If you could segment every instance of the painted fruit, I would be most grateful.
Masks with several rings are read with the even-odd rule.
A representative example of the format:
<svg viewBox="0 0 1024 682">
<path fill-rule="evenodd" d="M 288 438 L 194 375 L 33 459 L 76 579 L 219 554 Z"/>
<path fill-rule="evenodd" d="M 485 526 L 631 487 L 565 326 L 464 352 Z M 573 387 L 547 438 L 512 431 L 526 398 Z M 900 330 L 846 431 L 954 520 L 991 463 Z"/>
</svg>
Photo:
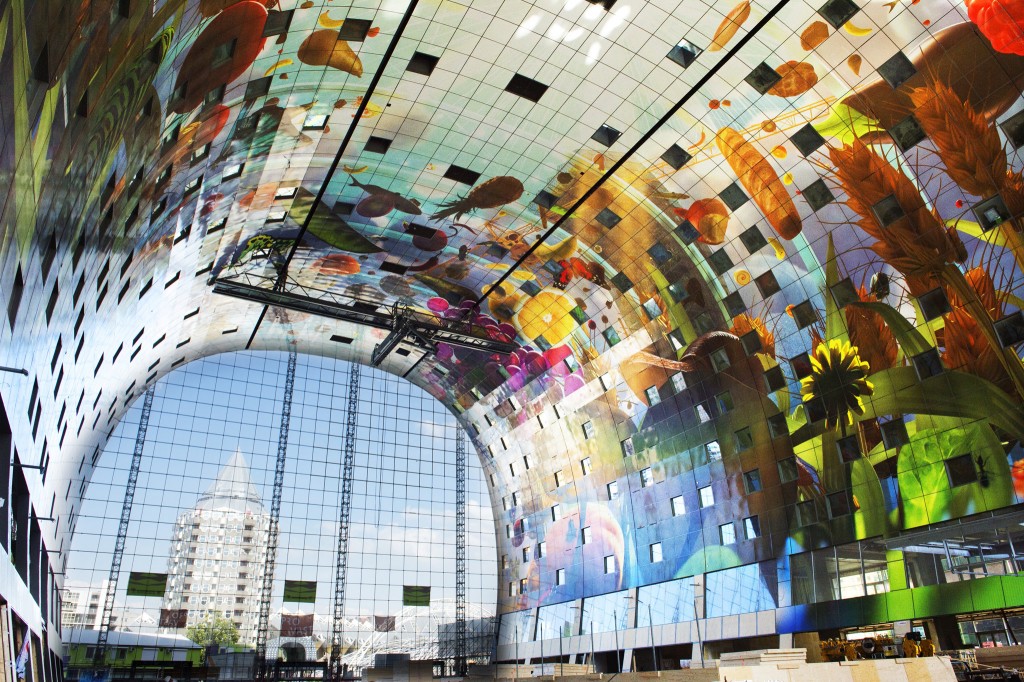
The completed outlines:
<svg viewBox="0 0 1024 682">
<path fill-rule="evenodd" d="M 208 24 L 190 48 L 179 71 L 175 84 L 175 92 L 181 95 L 171 101 L 170 110 L 176 113 L 187 113 L 201 104 L 209 92 L 232 82 L 248 70 L 262 49 L 266 40 L 262 33 L 269 13 L 262 3 L 251 0 L 245 0 L 225 9 Z M 234 47 L 229 56 L 218 55 L 218 49 L 233 42 Z"/>
</svg>

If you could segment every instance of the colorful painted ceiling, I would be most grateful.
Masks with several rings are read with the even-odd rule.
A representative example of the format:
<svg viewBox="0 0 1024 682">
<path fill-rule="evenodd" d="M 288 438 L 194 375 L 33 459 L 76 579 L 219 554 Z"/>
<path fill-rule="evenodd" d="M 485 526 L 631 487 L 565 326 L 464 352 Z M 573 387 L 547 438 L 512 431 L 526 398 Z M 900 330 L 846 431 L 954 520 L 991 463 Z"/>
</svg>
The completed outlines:
<svg viewBox="0 0 1024 682">
<path fill-rule="evenodd" d="M 92 0 L 13 1 L 3 8 L 0 112 L 4 129 L 3 274 L 9 313 L 0 360 L 45 377 L 23 403 L 45 405 L 44 431 L 69 472 L 112 422 L 155 376 L 198 356 L 238 348 L 285 348 L 365 359 L 387 332 L 213 294 L 216 281 L 233 281 L 382 310 L 394 303 L 445 319 L 471 320 L 493 338 L 516 344 L 504 357 L 440 345 L 434 354 L 403 345 L 382 366 L 421 385 L 465 418 L 495 474 L 495 509 L 514 490 L 529 491 L 529 501 L 500 511 L 511 555 L 529 534 L 521 519 L 544 516 L 561 494 L 581 526 L 588 502 L 608 528 L 604 546 L 619 564 L 615 578 L 586 588 L 599 592 L 1014 504 L 1024 416 L 1022 277 L 1024 17 L 1012 2 L 946 0 L 726 2 L 552 1 L 420 2 Z M 713 463 L 723 468 L 709 478 L 738 520 L 750 514 L 747 449 L 773 463 L 790 457 L 800 481 L 774 479 L 781 522 L 764 549 L 708 552 L 722 519 L 682 532 L 672 569 L 640 567 L 643 502 L 623 512 L 607 485 L 644 469 L 622 460 L 636 453 L 668 477 Z M 523 567 L 509 567 L 509 608 L 556 598 L 557 571 L 523 555 Z M 831 529 L 830 495 L 849 492 L 844 530 L 822 535 L 793 529 L 792 507 L 810 500 Z M 947 460 L 968 454 L 976 474 L 970 489 L 930 482 Z M 521 481 L 509 453 L 548 452 L 543 477 Z M 559 493 L 558 470 L 584 478 L 578 454 L 591 454 L 598 481 Z M 704 463 L 669 464 L 693 448 L 703 449 Z M 517 587 L 523 570 L 547 588 Z"/>
</svg>

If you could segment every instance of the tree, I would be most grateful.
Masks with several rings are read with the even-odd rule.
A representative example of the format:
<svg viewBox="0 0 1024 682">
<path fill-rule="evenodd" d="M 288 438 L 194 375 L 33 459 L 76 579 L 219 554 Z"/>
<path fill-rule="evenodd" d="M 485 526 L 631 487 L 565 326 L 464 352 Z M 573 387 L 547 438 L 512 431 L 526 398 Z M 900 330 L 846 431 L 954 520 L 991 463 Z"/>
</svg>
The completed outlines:
<svg viewBox="0 0 1024 682">
<path fill-rule="evenodd" d="M 232 622 L 220 616 L 206 619 L 189 627 L 186 632 L 188 638 L 204 649 L 204 659 L 206 649 L 211 646 L 231 646 L 238 642 L 239 636 L 237 626 Z"/>
</svg>

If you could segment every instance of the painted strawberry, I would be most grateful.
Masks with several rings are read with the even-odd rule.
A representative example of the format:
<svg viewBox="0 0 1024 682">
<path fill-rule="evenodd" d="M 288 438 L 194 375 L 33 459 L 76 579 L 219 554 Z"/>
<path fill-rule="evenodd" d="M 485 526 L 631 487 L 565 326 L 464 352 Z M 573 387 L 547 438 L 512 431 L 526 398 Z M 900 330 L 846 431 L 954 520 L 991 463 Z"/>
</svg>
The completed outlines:
<svg viewBox="0 0 1024 682">
<path fill-rule="evenodd" d="M 967 0 L 966 4 L 970 20 L 975 23 L 996 50 L 1006 54 L 1024 55 L 1024 0 Z"/>
</svg>

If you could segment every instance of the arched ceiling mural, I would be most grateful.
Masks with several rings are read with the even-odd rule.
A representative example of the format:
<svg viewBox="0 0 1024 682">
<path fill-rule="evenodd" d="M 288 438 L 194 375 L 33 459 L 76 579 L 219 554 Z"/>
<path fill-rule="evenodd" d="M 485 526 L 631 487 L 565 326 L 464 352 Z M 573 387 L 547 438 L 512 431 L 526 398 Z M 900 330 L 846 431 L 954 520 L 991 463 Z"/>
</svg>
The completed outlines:
<svg viewBox="0 0 1024 682">
<path fill-rule="evenodd" d="M 47 376 L 45 427 L 51 442 L 97 439 L 152 377 L 188 359 L 233 348 L 289 348 L 367 359 L 388 330 L 245 301 L 215 291 L 231 284 L 330 302 L 335 309 L 385 316 L 394 304 L 437 319 L 471 321 L 477 334 L 515 347 L 510 354 L 491 354 L 440 343 L 432 353 L 403 343 L 382 366 L 419 384 L 478 428 L 473 437 L 493 457 L 512 448 L 592 452 L 605 480 L 615 479 L 626 447 L 664 462 L 710 427 L 729 457 L 754 440 L 792 433 L 805 498 L 855 487 L 856 522 L 843 537 L 860 537 L 1014 502 L 1009 470 L 1022 429 L 1022 264 L 1024 19 L 1012 3 L 948 0 L 725 2 L 556 1 L 524 2 L 253 0 L 52 1 L 7 3 L 3 19 L 3 165 L 11 187 L 4 204 L 4 285 L 31 304 L 14 305 L 3 361 Z M 875 431 L 905 412 L 920 415 L 909 436 L 952 429 L 948 420 L 973 420 L 1003 488 L 918 509 L 876 486 L 896 465 L 894 450 Z M 870 465 L 852 475 L 828 454 L 853 434 Z M 558 584 L 538 567 L 529 573 L 548 587 L 511 600 L 506 608 L 540 603 Z M 613 509 L 606 544 L 621 563 L 630 559 Z M 590 590 L 604 591 L 657 577 L 636 568 Z M 819 541 L 780 530 L 771 552 Z M 552 440 L 539 429 L 576 411 L 583 415 Z M 702 552 L 702 567 L 752 561 Z M 684 573 L 694 553 L 682 549 L 667 577 Z M 600 421 L 602 442 L 588 445 L 590 422 Z M 538 480 L 534 512 L 550 507 Z M 518 486 L 514 471 L 494 495 Z M 944 390 L 926 383 L 944 369 Z"/>
</svg>

